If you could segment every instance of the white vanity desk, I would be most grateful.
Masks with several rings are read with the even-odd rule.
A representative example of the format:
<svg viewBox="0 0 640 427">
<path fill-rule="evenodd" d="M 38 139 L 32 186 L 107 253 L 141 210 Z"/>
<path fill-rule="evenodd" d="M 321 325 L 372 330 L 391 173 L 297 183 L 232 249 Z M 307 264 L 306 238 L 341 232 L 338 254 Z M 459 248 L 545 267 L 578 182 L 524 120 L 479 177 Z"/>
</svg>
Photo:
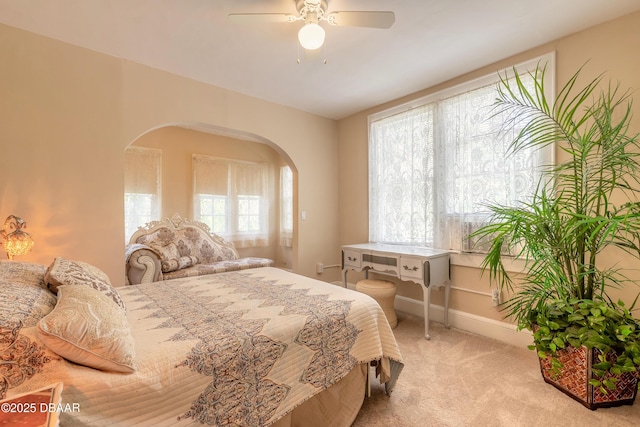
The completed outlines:
<svg viewBox="0 0 640 427">
<path fill-rule="evenodd" d="M 343 285 L 347 288 L 347 270 L 364 271 L 368 278 L 368 271 L 372 270 L 384 274 L 392 275 L 406 281 L 410 281 L 421 285 L 423 290 L 425 329 L 425 338 L 430 340 L 429 331 L 429 310 L 431 289 L 445 286 L 444 318 L 445 326 L 449 327 L 448 314 L 450 282 L 449 263 L 449 251 L 420 247 L 372 243 L 367 243 L 342 246 L 342 273 Z"/>
</svg>

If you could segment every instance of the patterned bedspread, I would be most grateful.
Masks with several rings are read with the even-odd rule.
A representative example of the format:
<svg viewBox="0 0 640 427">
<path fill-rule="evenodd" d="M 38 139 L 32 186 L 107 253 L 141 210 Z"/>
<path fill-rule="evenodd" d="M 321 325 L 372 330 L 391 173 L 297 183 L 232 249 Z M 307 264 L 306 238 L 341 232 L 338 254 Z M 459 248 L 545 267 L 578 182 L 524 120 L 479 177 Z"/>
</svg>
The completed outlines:
<svg viewBox="0 0 640 427">
<path fill-rule="evenodd" d="M 107 373 L 73 364 L 54 356 L 40 366 L 41 372 L 14 390 L 16 394 L 25 389 L 58 381 L 64 381 L 63 402 L 79 404 L 79 413 L 62 413 L 62 425 L 86 424 L 105 425 L 180 425 L 199 424 L 241 426 L 269 426 L 311 397 L 342 379 L 358 364 L 382 359 L 380 381 L 393 385 L 402 367 L 402 359 L 391 330 L 380 307 L 368 296 L 281 270 L 267 267 L 263 268 L 118 288 L 127 308 L 127 316 L 136 344 L 136 371 L 132 374 Z"/>
</svg>

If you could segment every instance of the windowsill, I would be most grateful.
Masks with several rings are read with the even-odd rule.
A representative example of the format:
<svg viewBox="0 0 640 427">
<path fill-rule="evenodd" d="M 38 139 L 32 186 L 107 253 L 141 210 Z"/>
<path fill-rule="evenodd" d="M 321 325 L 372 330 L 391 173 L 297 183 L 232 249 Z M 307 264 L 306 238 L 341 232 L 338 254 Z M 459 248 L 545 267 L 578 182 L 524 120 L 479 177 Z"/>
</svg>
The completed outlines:
<svg viewBox="0 0 640 427">
<path fill-rule="evenodd" d="M 483 254 L 464 253 L 452 252 L 450 255 L 450 261 L 451 265 L 473 268 L 480 268 L 484 258 Z M 525 268 L 525 260 L 511 257 L 504 257 L 503 261 L 506 271 L 512 273 L 522 273 Z"/>
</svg>

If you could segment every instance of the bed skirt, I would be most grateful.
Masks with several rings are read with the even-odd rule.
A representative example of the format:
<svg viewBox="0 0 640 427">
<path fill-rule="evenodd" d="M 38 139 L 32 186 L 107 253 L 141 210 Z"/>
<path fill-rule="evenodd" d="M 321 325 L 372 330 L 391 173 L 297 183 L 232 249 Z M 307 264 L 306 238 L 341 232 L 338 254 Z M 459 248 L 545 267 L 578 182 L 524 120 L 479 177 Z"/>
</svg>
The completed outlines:
<svg viewBox="0 0 640 427">
<path fill-rule="evenodd" d="M 367 373 L 368 364 L 364 363 L 357 366 L 342 380 L 303 403 L 288 414 L 273 424 L 273 427 L 301 427 L 350 426 L 354 421 L 363 403 L 366 391 Z"/>
</svg>

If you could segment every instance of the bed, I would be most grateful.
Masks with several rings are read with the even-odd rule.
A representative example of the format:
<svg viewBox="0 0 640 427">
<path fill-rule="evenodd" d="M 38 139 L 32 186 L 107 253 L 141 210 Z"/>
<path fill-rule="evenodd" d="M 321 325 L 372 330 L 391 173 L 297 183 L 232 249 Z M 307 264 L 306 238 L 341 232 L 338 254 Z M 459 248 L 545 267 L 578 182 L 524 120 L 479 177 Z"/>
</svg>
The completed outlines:
<svg viewBox="0 0 640 427">
<path fill-rule="evenodd" d="M 371 362 L 375 362 L 377 379 L 391 392 L 403 367 L 402 358 L 383 311 L 374 300 L 363 294 L 271 267 L 208 275 L 114 288 L 99 270 L 80 262 L 66 261 L 72 272 L 50 279 L 52 267 L 0 262 L 0 307 L 2 318 L 0 338 L 0 397 L 5 399 L 61 381 L 63 385 L 60 419 L 62 426 L 87 425 L 157 426 L 206 425 L 253 426 L 325 425 L 349 426 L 363 403 Z M 8 284 L 16 274 L 31 283 Z M 54 290 L 58 298 L 47 296 Z"/>
</svg>

